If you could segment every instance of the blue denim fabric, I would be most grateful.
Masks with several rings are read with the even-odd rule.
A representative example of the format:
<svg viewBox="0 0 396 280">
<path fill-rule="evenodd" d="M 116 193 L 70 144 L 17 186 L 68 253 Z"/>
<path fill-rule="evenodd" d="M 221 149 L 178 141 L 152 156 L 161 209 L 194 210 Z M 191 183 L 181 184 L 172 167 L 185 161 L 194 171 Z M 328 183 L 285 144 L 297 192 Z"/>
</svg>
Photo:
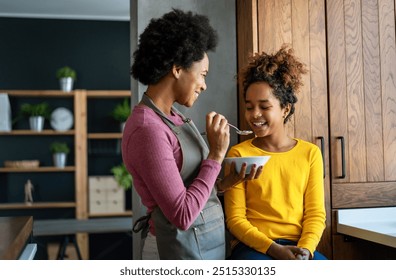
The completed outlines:
<svg viewBox="0 0 396 280">
<path fill-rule="evenodd" d="M 231 255 L 229 259 L 234 260 L 275 260 L 270 256 L 257 251 L 247 246 L 241 242 L 239 242 L 232 251 Z M 273 241 L 281 245 L 297 245 L 297 242 L 292 241 L 283 239 L 278 239 Z M 322 254 L 317 251 L 314 252 L 313 260 L 327 260 L 327 258 Z"/>
</svg>

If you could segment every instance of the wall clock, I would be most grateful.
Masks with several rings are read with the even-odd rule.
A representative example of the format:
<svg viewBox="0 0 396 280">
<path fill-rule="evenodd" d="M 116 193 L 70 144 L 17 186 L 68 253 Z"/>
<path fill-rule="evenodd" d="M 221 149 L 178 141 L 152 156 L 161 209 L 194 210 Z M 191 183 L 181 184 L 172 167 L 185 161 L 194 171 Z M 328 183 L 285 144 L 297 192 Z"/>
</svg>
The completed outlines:
<svg viewBox="0 0 396 280">
<path fill-rule="evenodd" d="M 73 125 L 74 120 L 72 112 L 66 108 L 62 107 L 58 107 L 60 108 L 57 108 L 52 112 L 51 117 L 50 123 L 52 128 L 57 131 L 66 131 L 70 129 Z"/>
</svg>

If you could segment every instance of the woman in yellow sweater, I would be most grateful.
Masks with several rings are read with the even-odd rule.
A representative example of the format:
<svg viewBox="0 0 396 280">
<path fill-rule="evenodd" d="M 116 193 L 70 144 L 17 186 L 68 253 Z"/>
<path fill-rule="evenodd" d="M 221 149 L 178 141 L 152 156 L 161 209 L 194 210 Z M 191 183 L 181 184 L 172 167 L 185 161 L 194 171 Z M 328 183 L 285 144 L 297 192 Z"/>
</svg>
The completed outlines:
<svg viewBox="0 0 396 280">
<path fill-rule="evenodd" d="M 279 51 L 271 55 L 264 53 L 253 56 L 247 67 L 241 72 L 240 77 L 243 84 L 245 101 L 245 118 L 256 136 L 232 147 L 228 153 L 228 157 L 259 156 L 271 156 L 258 179 L 243 182 L 233 187 L 224 194 L 224 198 L 227 228 L 235 238 L 232 245 L 231 259 L 327 259 L 316 250 L 325 226 L 325 218 L 323 174 L 323 164 L 320 149 L 314 144 L 298 139 L 289 137 L 285 126 L 294 112 L 294 105 L 297 101 L 296 93 L 302 85 L 301 78 L 307 71 L 305 67 L 293 54 L 293 50 L 284 46 Z M 230 170 L 226 167 L 225 173 L 229 174 Z"/>
</svg>

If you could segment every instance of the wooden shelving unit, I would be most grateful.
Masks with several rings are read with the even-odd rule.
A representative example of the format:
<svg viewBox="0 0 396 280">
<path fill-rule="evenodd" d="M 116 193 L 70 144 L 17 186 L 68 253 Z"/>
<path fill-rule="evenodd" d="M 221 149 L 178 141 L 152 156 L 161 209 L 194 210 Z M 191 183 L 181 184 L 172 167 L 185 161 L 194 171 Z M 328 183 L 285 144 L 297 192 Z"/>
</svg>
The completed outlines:
<svg viewBox="0 0 396 280">
<path fill-rule="evenodd" d="M 114 90 L 110 91 L 102 90 L 94 90 L 90 91 L 87 91 L 86 94 L 88 98 L 116 98 L 129 97 L 131 96 L 131 92 L 127 90 Z"/>
<path fill-rule="evenodd" d="M 121 139 L 122 137 L 122 133 L 88 133 L 88 139 Z"/>
<path fill-rule="evenodd" d="M 88 203 L 88 140 L 120 140 L 123 134 L 119 132 L 98 132 L 88 133 L 88 105 L 91 99 L 103 99 L 126 98 L 131 96 L 130 90 L 75 90 L 67 93 L 57 90 L 1 90 L 1 92 L 6 92 L 10 98 L 29 98 L 48 99 L 55 98 L 72 99 L 74 118 L 74 128 L 67 131 L 57 131 L 50 129 L 46 129 L 40 132 L 37 132 L 25 129 L 19 129 L 8 132 L 0 132 L 0 137 L 50 137 L 69 136 L 73 137 L 74 149 L 74 165 L 58 168 L 51 166 L 41 166 L 34 168 L 10 168 L 0 167 L 0 173 L 3 178 L 9 174 L 15 176 L 19 173 L 44 173 L 69 172 L 74 173 L 74 186 L 75 200 L 65 202 L 41 201 L 30 204 L 10 202 L 4 202 L 0 203 L 0 210 L 17 210 L 50 209 L 75 208 L 75 219 L 84 219 L 100 217 L 125 217 L 132 216 L 132 211 L 126 211 L 121 213 L 89 214 Z M 77 239 L 83 258 L 88 258 L 89 247 L 88 234 L 78 234 Z M 5 187 L 1 183 L 0 187 Z"/>
<path fill-rule="evenodd" d="M 1 92 L 6 92 L 9 96 L 22 97 L 37 97 L 41 98 L 42 97 L 61 98 L 68 97 L 72 98 L 74 96 L 74 92 L 65 92 L 58 90 L 4 90 Z"/>
<path fill-rule="evenodd" d="M 90 219 L 91 218 L 106 217 L 132 217 L 133 215 L 132 211 L 127 211 L 123 212 L 115 213 L 97 214 L 89 214 Z"/>
<path fill-rule="evenodd" d="M 30 130 L 15 130 L 8 132 L 0 132 L 0 136 L 47 136 L 66 135 L 73 135 L 75 134 L 75 130 L 61 131 L 62 132 L 51 130 L 50 130 L 47 129 L 40 132 L 38 132 Z"/>
<path fill-rule="evenodd" d="M 19 203 L 10 203 L 0 204 L 0 210 L 5 210 L 14 209 L 12 210 L 19 209 L 37 209 L 58 208 L 75 208 L 77 203 L 73 202 L 35 202 L 31 204 Z"/>
<path fill-rule="evenodd" d="M 0 210 L 27 210 L 27 211 L 35 209 L 59 209 L 74 208 L 76 213 L 78 212 L 76 201 L 57 202 L 51 201 L 36 201 L 30 204 L 15 202 L 6 202 L 0 203 Z M 72 103 L 75 104 L 75 92 L 66 93 L 58 90 L 2 90 L 2 92 L 6 92 L 12 98 L 36 98 L 41 100 L 45 100 L 55 98 L 71 99 Z M 51 173 L 73 173 L 77 174 L 81 166 L 79 162 L 75 161 L 72 166 L 67 166 L 64 168 L 59 168 L 52 166 L 44 166 L 24 168 L 6 167 L 0 167 L 0 173 L 5 175 L 7 174 L 30 173 L 37 174 L 44 173 L 42 174 Z M 39 132 L 26 129 L 16 129 L 8 132 L 0 132 L 0 137 L 47 137 L 55 137 L 54 139 L 59 136 L 72 136 L 76 142 L 76 130 L 72 129 L 67 131 L 56 131 L 49 128 Z M 73 187 L 76 191 L 82 188 L 81 183 L 76 183 Z M 23 149 L 34 149 L 34 147 L 30 147 L 27 144 Z M 3 188 L 8 186 L 2 186 Z"/>
<path fill-rule="evenodd" d="M 91 102 L 95 102 L 95 100 L 112 99 L 120 99 L 120 102 L 123 98 L 127 98 L 131 95 L 130 91 L 121 91 L 123 90 L 115 91 L 110 91 L 112 92 L 98 90 L 96 91 L 86 91 L 86 101 L 87 103 Z M 102 141 L 111 140 L 109 141 L 115 140 L 119 141 L 122 137 L 122 132 L 90 132 L 88 127 L 87 140 L 95 142 L 97 140 Z M 125 212 L 109 213 L 89 213 L 88 216 L 92 218 L 105 217 L 125 217 L 132 216 L 132 211 L 123 211 Z M 86 113 L 89 115 L 89 112 Z"/>
<path fill-rule="evenodd" d="M 59 168 L 51 166 L 41 166 L 43 167 L 31 168 L 10 168 L 12 167 L 4 168 L 0 168 L 0 173 L 13 173 L 40 172 L 73 172 L 77 169 L 73 166 L 67 166 L 64 168 Z"/>
</svg>

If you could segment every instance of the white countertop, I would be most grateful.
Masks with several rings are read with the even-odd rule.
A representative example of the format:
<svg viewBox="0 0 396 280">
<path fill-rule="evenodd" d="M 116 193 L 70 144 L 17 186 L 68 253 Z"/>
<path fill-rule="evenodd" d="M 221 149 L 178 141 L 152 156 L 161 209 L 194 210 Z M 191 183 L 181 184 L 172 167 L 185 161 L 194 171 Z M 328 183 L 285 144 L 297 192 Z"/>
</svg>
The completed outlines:
<svg viewBox="0 0 396 280">
<path fill-rule="evenodd" d="M 371 241 L 377 243 L 396 248 L 396 207 L 382 207 L 380 208 L 368 208 L 346 209 L 341 209 L 337 211 L 337 232 L 351 236 Z"/>
</svg>

